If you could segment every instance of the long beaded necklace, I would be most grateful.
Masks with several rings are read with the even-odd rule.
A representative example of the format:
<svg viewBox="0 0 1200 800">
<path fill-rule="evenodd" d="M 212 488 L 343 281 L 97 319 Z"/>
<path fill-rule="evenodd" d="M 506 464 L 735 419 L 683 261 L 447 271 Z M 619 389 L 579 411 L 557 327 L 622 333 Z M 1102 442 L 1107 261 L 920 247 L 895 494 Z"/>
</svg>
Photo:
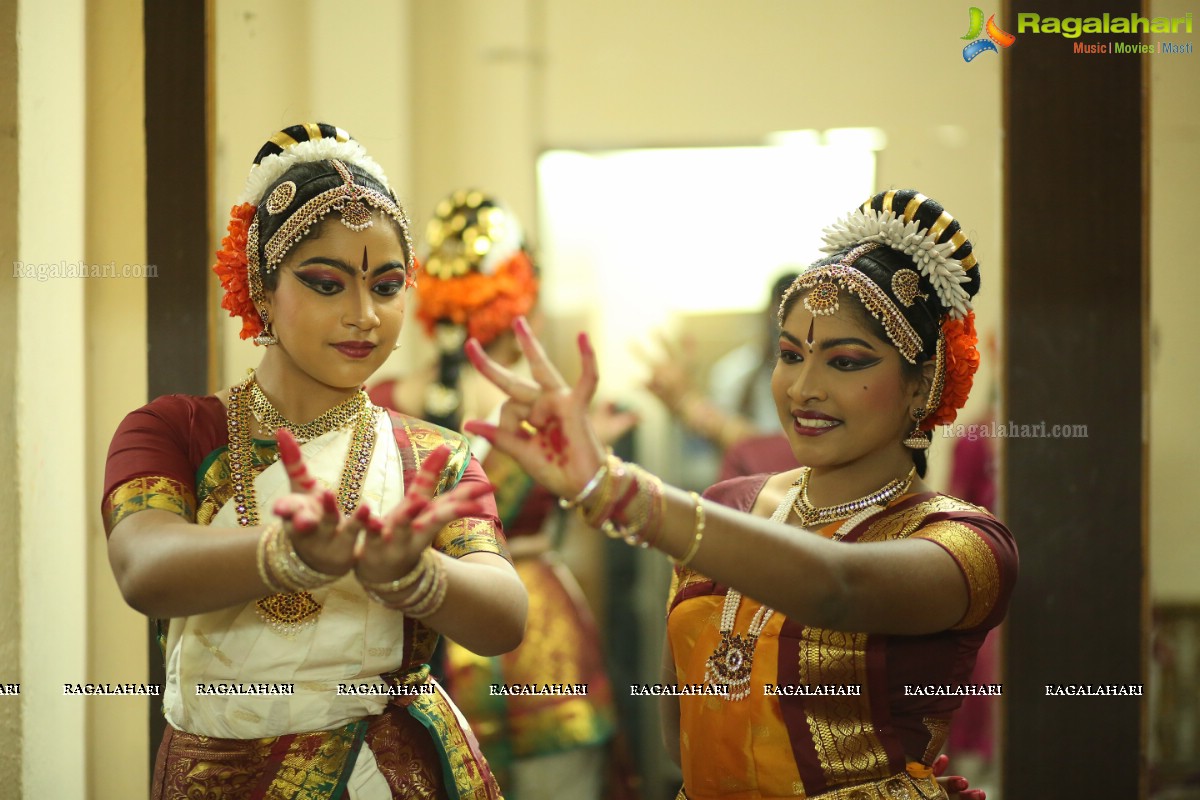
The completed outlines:
<svg viewBox="0 0 1200 800">
<path fill-rule="evenodd" d="M 745 636 L 732 632 L 742 598 L 741 593 L 729 587 L 724 598 L 719 627 L 721 639 L 713 653 L 707 660 L 704 680 L 707 685 L 727 687 L 726 701 L 742 700 L 749 695 L 753 657 L 758 638 L 775 611 L 764 605 L 755 611 Z M 804 467 L 800 477 L 789 489 L 784 498 L 771 517 L 772 522 L 785 523 L 791 511 L 795 509 L 804 527 L 812 527 L 852 516 L 874 506 L 885 506 L 907 491 L 915 474 L 915 468 L 903 479 L 893 480 L 877 491 L 855 501 L 816 509 L 808 500 L 806 491 L 810 469 Z M 839 540 L 850 528 L 843 525 L 833 537 Z"/>
<path fill-rule="evenodd" d="M 252 374 L 246 381 L 231 387 L 227 409 L 229 467 L 238 524 L 245 527 L 257 525 L 259 520 L 252 462 L 252 406 L 258 386 Z M 320 416 L 318 420 L 329 418 L 331 413 L 354 403 L 357 409 L 353 414 L 340 410 L 335 425 L 331 419 L 321 424 L 331 430 L 353 423 L 354 429 L 348 454 L 342 472 L 337 493 L 338 505 L 343 515 L 350 516 L 359 505 L 362 480 L 370 462 L 376 440 L 376 423 L 378 408 L 368 403 L 365 392 L 361 391 L 353 398 Z M 290 636 L 306 625 L 315 623 L 322 606 L 307 591 L 300 593 L 277 593 L 261 598 L 256 605 L 261 616 L 274 628 Z M 292 430 L 292 426 L 266 399 L 259 389 L 258 394 L 266 402 L 265 419 L 274 424 L 276 417 L 284 423 L 277 426 Z M 302 427 L 312 426 L 315 421 Z"/>
</svg>

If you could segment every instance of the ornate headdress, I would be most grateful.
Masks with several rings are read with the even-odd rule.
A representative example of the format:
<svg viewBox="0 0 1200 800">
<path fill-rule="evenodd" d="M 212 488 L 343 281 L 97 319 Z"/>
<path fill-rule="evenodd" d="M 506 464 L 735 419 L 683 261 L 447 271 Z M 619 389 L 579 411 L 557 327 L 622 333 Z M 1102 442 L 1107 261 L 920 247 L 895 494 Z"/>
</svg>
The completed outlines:
<svg viewBox="0 0 1200 800">
<path fill-rule="evenodd" d="M 972 246 L 956 220 L 936 202 L 913 190 L 892 190 L 878 194 L 825 231 L 823 251 L 837 256 L 814 263 L 795 280 L 780 304 L 780 324 L 795 292 L 807 292 L 802 304 L 814 317 L 836 313 L 840 291 L 849 291 L 881 324 L 890 340 L 909 364 L 917 364 L 923 355 L 935 360 L 935 371 L 927 408 L 919 420 L 919 430 L 930 431 L 935 425 L 952 423 L 965 403 L 979 362 L 971 299 L 979 287 L 979 272 Z M 880 282 L 854 266 L 860 258 L 885 246 L 908 257 L 913 266 L 890 270 L 889 280 Z M 934 323 L 938 331 L 936 341 L 924 342 L 913 323 L 923 318 Z"/>
<path fill-rule="evenodd" d="M 539 286 L 535 267 L 524 246 L 521 228 L 516 218 L 495 199 L 477 190 L 458 190 L 440 201 L 427 229 L 428 250 L 423 267 L 424 276 L 418 288 L 418 317 L 435 341 L 441 355 L 438 383 L 432 385 L 426 400 L 426 412 L 434 421 L 453 422 L 460 402 L 457 367 L 462 357 L 462 346 L 469 335 L 485 345 L 510 328 L 514 319 L 530 312 L 536 302 Z"/>
<path fill-rule="evenodd" d="M 233 207 L 226 234 L 214 268 L 226 292 L 220 305 L 243 320 L 241 338 L 257 337 L 264 329 L 256 307 L 264 295 L 263 278 L 276 270 L 293 247 L 332 211 L 338 211 L 342 223 L 352 230 L 361 231 L 373 225 L 373 209 L 381 211 L 395 220 L 402 234 L 409 282 L 413 279 L 415 264 L 407 217 L 397 201 L 380 166 L 344 130 L 322 123 L 308 123 L 289 127 L 275 134 L 258 152 L 238 204 Z M 294 169 L 301 164 L 323 164 L 326 168 L 308 169 L 295 176 Z"/>
</svg>

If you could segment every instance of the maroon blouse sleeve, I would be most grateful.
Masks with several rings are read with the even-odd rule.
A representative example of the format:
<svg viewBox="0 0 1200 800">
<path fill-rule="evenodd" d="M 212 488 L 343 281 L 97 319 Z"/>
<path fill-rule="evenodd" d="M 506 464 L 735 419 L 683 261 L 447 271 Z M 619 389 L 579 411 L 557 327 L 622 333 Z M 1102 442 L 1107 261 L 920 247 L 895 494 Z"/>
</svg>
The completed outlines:
<svg viewBox="0 0 1200 800">
<path fill-rule="evenodd" d="M 703 493 L 704 498 L 739 511 L 747 513 L 751 510 L 758 495 L 771 474 L 757 474 L 747 476 L 737 477 L 722 481 L 712 486 Z"/>
<path fill-rule="evenodd" d="M 1005 615 L 1018 573 L 1018 556 L 1015 541 L 1006 527 L 992 517 L 981 514 L 961 515 L 947 514 L 922 526 L 912 537 L 931 540 L 943 548 L 956 560 L 968 589 L 968 608 L 962 620 L 954 626 L 954 630 L 986 630 L 1000 623 Z"/>
<path fill-rule="evenodd" d="M 494 497 L 490 492 L 478 498 L 483 507 L 479 514 L 451 521 L 436 536 L 433 544 L 434 548 L 456 558 L 475 552 L 487 552 L 497 554 L 511 561 Z M 458 485 L 491 485 L 482 467 L 472 455 Z"/>
<path fill-rule="evenodd" d="M 197 397 L 182 395 L 168 395 L 157 399 L 127 415 L 118 428 L 110 444 L 106 463 L 102 506 L 106 535 L 123 518 L 133 513 L 153 508 L 170 511 L 191 521 L 195 520 L 195 471 L 205 455 L 223 443 L 226 437 L 223 406 L 217 397 Z"/>
</svg>

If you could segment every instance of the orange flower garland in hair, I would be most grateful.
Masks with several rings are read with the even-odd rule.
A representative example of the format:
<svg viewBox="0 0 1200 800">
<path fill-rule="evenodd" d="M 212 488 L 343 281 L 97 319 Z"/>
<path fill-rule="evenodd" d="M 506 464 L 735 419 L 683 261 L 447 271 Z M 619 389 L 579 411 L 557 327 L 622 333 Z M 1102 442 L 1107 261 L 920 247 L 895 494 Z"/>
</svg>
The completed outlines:
<svg viewBox="0 0 1200 800">
<path fill-rule="evenodd" d="M 448 320 L 467 327 L 468 335 L 485 345 L 510 327 L 515 318 L 529 313 L 537 299 L 538 283 L 532 262 L 524 251 L 519 251 L 489 275 L 472 271 L 460 277 L 441 279 L 426 274 L 417 285 L 419 301 L 418 316 L 428 333 L 432 334 L 437 321 Z"/>
<path fill-rule="evenodd" d="M 955 421 L 958 412 L 966 403 L 980 359 L 976 346 L 978 341 L 975 325 L 975 316 L 973 310 L 960 320 L 948 317 L 941 328 L 946 341 L 945 354 L 945 376 L 940 405 L 935 412 L 925 418 L 920 426 L 922 430 L 930 430 L 937 425 L 949 424 Z"/>
<path fill-rule="evenodd" d="M 247 235 L 257 207 L 250 203 L 243 203 L 231 209 L 227 235 L 223 238 L 221 249 L 216 253 L 218 262 L 212 267 L 226 293 L 219 304 L 233 316 L 242 318 L 242 328 L 239 334 L 240 338 L 247 339 L 257 336 L 263 329 L 261 319 L 250 297 L 246 248 Z"/>
</svg>

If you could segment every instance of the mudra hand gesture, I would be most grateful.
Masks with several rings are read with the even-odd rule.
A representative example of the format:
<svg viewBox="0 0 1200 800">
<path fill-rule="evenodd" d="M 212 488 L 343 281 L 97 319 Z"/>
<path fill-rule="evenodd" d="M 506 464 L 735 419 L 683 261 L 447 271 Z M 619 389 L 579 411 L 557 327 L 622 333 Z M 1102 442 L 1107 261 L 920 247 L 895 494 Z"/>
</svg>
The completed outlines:
<svg viewBox="0 0 1200 800">
<path fill-rule="evenodd" d="M 277 432 L 280 456 L 289 477 L 292 493 L 276 502 L 273 510 L 283 521 L 296 554 L 311 568 L 331 576 L 341 576 L 353 568 L 361 582 L 372 584 L 397 580 L 412 571 L 441 528 L 451 520 L 480 513 L 478 498 L 491 490 L 487 485 L 460 486 L 440 496 L 434 496 L 439 476 L 451 455 L 450 448 L 443 446 L 426 458 L 400 503 L 382 517 L 376 516 L 365 503 L 348 516 L 342 514 L 333 491 L 320 485 L 309 473 L 294 437 L 284 428 Z"/>
<path fill-rule="evenodd" d="M 499 422 L 495 425 L 477 420 L 467 421 L 465 430 L 483 437 L 516 460 L 535 481 L 561 497 L 574 498 L 582 491 L 605 461 L 605 452 L 589 419 L 589 409 L 598 381 L 596 358 L 586 334 L 580 334 L 578 344 L 582 361 L 582 374 L 575 386 L 569 386 L 548 358 L 523 317 L 518 318 L 513 327 L 520 347 L 529 365 L 531 378 L 520 377 L 488 357 L 476 340 L 469 340 L 465 351 L 477 370 L 509 396 L 502 406 Z"/>
</svg>

